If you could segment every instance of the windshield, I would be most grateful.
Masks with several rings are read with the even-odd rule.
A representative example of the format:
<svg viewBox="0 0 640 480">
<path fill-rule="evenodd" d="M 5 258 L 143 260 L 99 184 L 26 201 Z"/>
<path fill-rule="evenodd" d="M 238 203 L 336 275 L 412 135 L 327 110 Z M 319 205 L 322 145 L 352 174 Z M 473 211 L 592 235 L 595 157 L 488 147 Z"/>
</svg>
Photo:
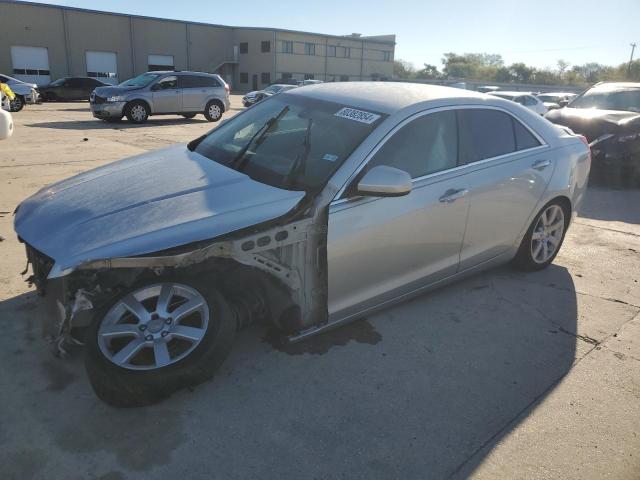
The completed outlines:
<svg viewBox="0 0 640 480">
<path fill-rule="evenodd" d="M 283 93 L 258 104 L 235 117 L 211 132 L 195 148 L 196 152 L 210 159 L 243 172 L 253 179 L 279 188 L 308 191 L 322 188 L 335 171 L 364 139 L 372 132 L 385 116 L 375 112 L 364 112 L 348 109 L 343 105 Z M 350 113 L 354 119 L 359 115 L 359 121 L 347 117 Z"/>
<path fill-rule="evenodd" d="M 612 110 L 640 112 L 640 89 L 636 88 L 609 90 L 597 89 L 592 89 L 575 98 L 569 105 L 572 108 L 591 108 L 607 110 Z"/>
<path fill-rule="evenodd" d="M 538 99 L 543 102 L 552 102 L 556 103 L 562 99 L 563 98 L 565 98 L 563 96 L 553 95 L 538 95 Z"/>
<path fill-rule="evenodd" d="M 278 93 L 282 88 L 281 86 L 277 86 L 273 85 L 264 89 L 264 91 L 269 92 Z"/>
<path fill-rule="evenodd" d="M 157 73 L 145 73 L 140 75 L 121 83 L 120 86 L 137 87 L 142 87 L 146 86 L 151 83 L 154 79 L 158 78 L 161 74 Z"/>
</svg>

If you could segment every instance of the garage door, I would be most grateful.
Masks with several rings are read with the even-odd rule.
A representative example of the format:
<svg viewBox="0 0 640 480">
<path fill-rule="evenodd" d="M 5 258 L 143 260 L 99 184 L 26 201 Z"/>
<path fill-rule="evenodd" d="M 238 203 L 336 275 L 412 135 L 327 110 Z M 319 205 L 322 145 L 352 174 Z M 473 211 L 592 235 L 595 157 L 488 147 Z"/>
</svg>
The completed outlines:
<svg viewBox="0 0 640 480">
<path fill-rule="evenodd" d="M 117 56 L 115 52 L 86 51 L 87 76 L 89 77 L 96 78 L 106 83 L 113 84 L 118 84 L 117 63 Z"/>
<path fill-rule="evenodd" d="M 174 61 L 174 57 L 171 55 L 148 55 L 148 71 L 169 70 L 175 70 Z"/>
<path fill-rule="evenodd" d="M 18 79 L 29 83 L 46 84 L 51 81 L 49 65 L 48 52 L 47 48 L 39 47 L 15 46 L 11 46 L 11 55 L 13 70 L 13 76 Z"/>
</svg>

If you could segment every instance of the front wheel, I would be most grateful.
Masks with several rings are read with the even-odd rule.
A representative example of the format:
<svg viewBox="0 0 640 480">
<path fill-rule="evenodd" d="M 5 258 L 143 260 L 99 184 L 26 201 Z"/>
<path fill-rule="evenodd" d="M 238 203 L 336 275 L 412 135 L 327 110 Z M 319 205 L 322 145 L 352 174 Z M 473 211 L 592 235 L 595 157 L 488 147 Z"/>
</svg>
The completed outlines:
<svg viewBox="0 0 640 480">
<path fill-rule="evenodd" d="M 87 331 L 85 363 L 91 385 L 100 399 L 113 406 L 130 407 L 149 405 L 169 396 L 178 389 L 196 385 L 210 378 L 228 355 L 235 332 L 235 320 L 225 300 L 217 291 L 188 279 L 168 277 L 154 282 L 143 282 L 121 293 L 96 314 L 95 320 Z"/>
<path fill-rule="evenodd" d="M 14 99 L 10 103 L 10 108 L 11 112 L 17 112 L 21 111 L 24 107 L 25 103 L 23 98 L 21 96 L 17 95 L 16 95 Z"/>
<path fill-rule="evenodd" d="M 209 122 L 216 122 L 220 120 L 223 114 L 224 108 L 223 104 L 220 101 L 214 100 L 208 103 L 205 108 L 204 114 L 206 118 Z"/>
<path fill-rule="evenodd" d="M 150 114 L 149 108 L 144 102 L 140 101 L 134 101 L 127 104 L 125 108 L 125 114 L 128 120 L 133 123 L 141 124 L 146 122 Z"/>
<path fill-rule="evenodd" d="M 534 271 L 543 269 L 553 262 L 561 247 L 569 222 L 570 210 L 562 203 L 555 200 L 546 205 L 534 219 L 524 237 L 513 263 L 519 268 L 526 271 Z"/>
</svg>

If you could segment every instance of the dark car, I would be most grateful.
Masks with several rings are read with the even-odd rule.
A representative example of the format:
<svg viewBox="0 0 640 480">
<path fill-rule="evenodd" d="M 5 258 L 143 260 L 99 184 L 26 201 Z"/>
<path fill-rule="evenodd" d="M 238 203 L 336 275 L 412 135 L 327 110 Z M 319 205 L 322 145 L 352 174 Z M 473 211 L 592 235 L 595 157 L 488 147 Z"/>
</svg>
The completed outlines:
<svg viewBox="0 0 640 480">
<path fill-rule="evenodd" d="M 567 126 L 575 132 L 584 135 L 590 143 L 593 158 L 590 182 L 597 184 L 618 187 L 640 187 L 640 83 L 601 83 L 580 94 L 564 108 L 551 111 L 544 117 L 556 124 Z"/>
<path fill-rule="evenodd" d="M 244 106 L 247 107 L 251 106 L 258 102 L 278 93 L 298 87 L 296 85 L 282 84 L 273 84 L 268 87 L 262 90 L 249 92 L 243 97 L 242 101 Z"/>
<path fill-rule="evenodd" d="M 39 87 L 40 94 L 43 100 L 48 101 L 61 101 L 88 100 L 93 90 L 98 87 L 107 86 L 107 84 L 94 78 L 84 77 L 63 77 L 45 86 Z"/>
</svg>

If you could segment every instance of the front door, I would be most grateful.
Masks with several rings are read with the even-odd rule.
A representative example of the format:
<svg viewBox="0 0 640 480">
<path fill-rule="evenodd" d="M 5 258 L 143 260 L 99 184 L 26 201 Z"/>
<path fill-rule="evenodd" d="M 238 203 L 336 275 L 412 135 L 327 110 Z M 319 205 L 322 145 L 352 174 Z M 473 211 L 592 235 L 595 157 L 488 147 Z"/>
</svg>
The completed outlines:
<svg viewBox="0 0 640 480">
<path fill-rule="evenodd" d="M 178 87 L 176 76 L 171 75 L 163 78 L 157 82 L 152 87 L 153 109 L 153 113 L 176 113 L 182 111 L 182 92 Z"/>
<path fill-rule="evenodd" d="M 413 177 L 413 190 L 404 197 L 382 198 L 350 196 L 334 201 L 329 212 L 327 252 L 328 256 L 329 314 L 334 319 L 353 315 L 456 273 L 463 239 L 468 206 L 466 179 L 457 168 L 457 129 L 455 112 L 451 110 L 422 114 L 400 125 L 374 154 L 354 183 L 369 169 L 378 165 L 387 165 L 407 171 Z"/>
</svg>

